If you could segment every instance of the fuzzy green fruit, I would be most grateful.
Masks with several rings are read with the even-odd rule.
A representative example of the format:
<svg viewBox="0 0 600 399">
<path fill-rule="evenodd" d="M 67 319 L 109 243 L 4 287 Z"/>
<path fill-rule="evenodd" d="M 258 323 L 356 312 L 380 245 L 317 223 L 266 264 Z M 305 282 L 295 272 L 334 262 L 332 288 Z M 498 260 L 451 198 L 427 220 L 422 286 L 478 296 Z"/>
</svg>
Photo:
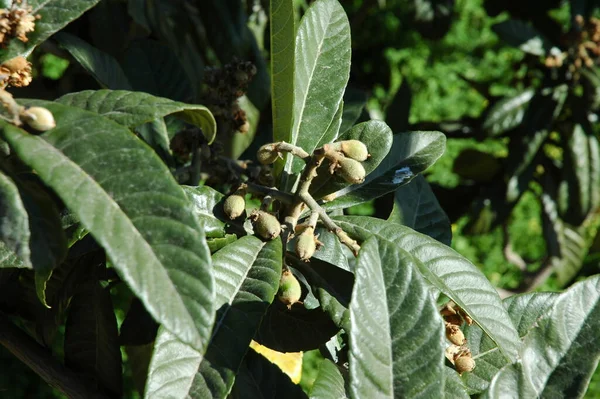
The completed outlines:
<svg viewBox="0 0 600 399">
<path fill-rule="evenodd" d="M 276 151 L 273 144 L 266 144 L 260 147 L 257 153 L 257 158 L 260 163 L 264 165 L 272 164 L 278 159 L 279 155 L 278 151 Z"/>
<path fill-rule="evenodd" d="M 256 233 L 261 237 L 267 240 L 272 240 L 276 238 L 280 235 L 281 231 L 281 226 L 277 218 L 271 214 L 263 211 L 258 211 L 254 216 L 254 228 Z"/>
<path fill-rule="evenodd" d="M 316 250 L 316 239 L 314 235 L 314 228 L 308 226 L 298 237 L 296 244 L 295 251 L 300 259 L 306 262 L 312 257 Z"/>
<path fill-rule="evenodd" d="M 340 142 L 340 148 L 346 157 L 351 158 L 357 161 L 364 161 L 368 159 L 369 155 L 367 147 L 364 143 L 358 140 L 348 140 Z"/>
<path fill-rule="evenodd" d="M 358 184 L 364 181 L 366 176 L 366 172 L 364 168 L 361 163 L 353 159 L 349 158 L 342 158 L 338 160 L 339 167 L 337 170 L 337 174 L 341 176 L 345 180 L 350 183 L 354 184 Z"/>
<path fill-rule="evenodd" d="M 21 119 L 29 126 L 33 129 L 39 131 L 46 131 L 51 129 L 55 127 L 56 125 L 53 115 L 50 111 L 42 107 L 31 107 L 24 110 L 21 115 Z"/>
<path fill-rule="evenodd" d="M 237 218 L 242 215 L 245 210 L 245 200 L 243 196 L 237 194 L 233 194 L 226 198 L 223 204 L 223 208 L 225 213 L 229 218 L 229 219 L 233 220 Z"/>
<path fill-rule="evenodd" d="M 285 270 L 282 274 L 280 281 L 280 285 L 278 295 L 279 300 L 285 304 L 289 308 L 287 309 L 291 309 L 292 305 L 299 302 L 302 293 L 301 286 L 299 282 L 293 274 L 289 270 Z"/>
</svg>

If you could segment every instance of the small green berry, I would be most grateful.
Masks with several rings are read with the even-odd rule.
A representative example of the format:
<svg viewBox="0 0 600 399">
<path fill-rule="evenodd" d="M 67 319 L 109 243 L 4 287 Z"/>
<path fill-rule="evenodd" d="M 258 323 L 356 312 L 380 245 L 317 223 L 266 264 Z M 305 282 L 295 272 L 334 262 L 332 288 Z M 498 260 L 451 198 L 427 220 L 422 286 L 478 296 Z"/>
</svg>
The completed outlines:
<svg viewBox="0 0 600 399">
<path fill-rule="evenodd" d="M 293 305 L 299 302 L 302 292 L 301 287 L 299 282 L 293 274 L 289 270 L 285 270 L 282 274 L 280 281 L 280 285 L 278 295 L 279 300 L 285 304 L 290 310 Z"/>
<path fill-rule="evenodd" d="M 272 164 L 278 159 L 279 155 L 278 151 L 275 150 L 274 145 L 272 143 L 261 146 L 257 152 L 257 158 L 260 163 L 264 165 Z"/>
<path fill-rule="evenodd" d="M 223 204 L 223 208 L 226 215 L 232 220 L 236 219 L 244 213 L 246 204 L 245 205 L 245 200 L 243 196 L 238 194 L 233 194 L 226 198 Z"/>
<path fill-rule="evenodd" d="M 281 231 L 281 226 L 277 218 L 273 215 L 269 213 L 262 211 L 258 211 L 253 215 L 254 223 L 254 228 L 256 233 L 261 237 L 267 240 L 272 240 L 276 238 L 280 235 Z"/>
<path fill-rule="evenodd" d="M 314 227 L 307 227 L 298 237 L 296 244 L 295 251 L 300 259 L 306 262 L 312 257 L 316 250 L 316 245 L 317 241 L 314 235 Z"/>
<path fill-rule="evenodd" d="M 21 119 L 29 126 L 33 129 L 40 131 L 46 131 L 51 129 L 55 127 L 56 125 L 53 115 L 50 111 L 42 107 L 32 107 L 25 109 L 21 115 Z"/>
<path fill-rule="evenodd" d="M 369 156 L 368 150 L 366 145 L 362 142 L 358 140 L 348 140 L 340 142 L 341 150 L 345 156 L 361 162 L 367 160 Z"/>
<path fill-rule="evenodd" d="M 361 163 L 353 159 L 349 158 L 342 158 L 338 160 L 339 167 L 336 172 L 345 180 L 350 183 L 355 184 L 361 183 L 365 180 L 366 172 L 364 168 Z"/>
</svg>

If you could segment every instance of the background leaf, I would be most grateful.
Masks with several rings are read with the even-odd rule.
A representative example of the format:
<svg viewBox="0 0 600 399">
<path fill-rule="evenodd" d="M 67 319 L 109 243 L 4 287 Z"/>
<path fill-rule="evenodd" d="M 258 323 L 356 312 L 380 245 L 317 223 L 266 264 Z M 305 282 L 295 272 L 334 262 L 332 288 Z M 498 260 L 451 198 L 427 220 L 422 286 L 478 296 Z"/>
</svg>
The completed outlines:
<svg viewBox="0 0 600 399">
<path fill-rule="evenodd" d="M 68 51 L 82 67 L 92 75 L 102 88 L 106 88 L 114 90 L 131 90 L 132 86 L 120 65 L 112 56 L 96 48 L 75 36 L 64 32 L 60 32 L 53 36 L 67 52 Z"/>
<path fill-rule="evenodd" d="M 114 313 L 109 291 L 100 286 L 97 281 L 90 281 L 79 286 L 78 292 L 72 299 L 65 328 L 65 341 L 64 345 L 65 357 L 65 365 L 70 368 L 76 370 L 94 381 L 97 388 L 101 391 L 107 390 L 110 395 L 121 396 L 122 388 L 121 354 L 118 339 L 117 321 Z"/>
<path fill-rule="evenodd" d="M 449 246 L 452 239 L 452 232 L 449 218 L 441 207 L 425 178 L 421 174 L 409 183 L 397 189 L 394 195 L 394 205 L 388 221 L 404 225 L 429 236 Z"/>
<path fill-rule="evenodd" d="M 194 98 L 194 92 L 187 75 L 174 52 L 167 46 L 155 40 L 143 39 L 132 42 L 128 47 L 123 64 L 123 68 L 134 90 L 148 93 L 157 96 L 183 102 L 191 102 Z"/>
<path fill-rule="evenodd" d="M 535 93 L 534 89 L 527 89 L 513 96 L 503 98 L 497 102 L 487 110 L 482 124 L 482 128 L 485 133 L 490 136 L 497 136 L 511 130 L 520 125 L 523 120 L 527 108 Z"/>
<path fill-rule="evenodd" d="M 208 142 L 212 143 L 216 134 L 216 123 L 214 117 L 207 108 L 201 105 L 186 104 L 162 98 L 139 92 L 102 90 L 89 90 L 76 93 L 70 93 L 58 99 L 59 103 L 83 109 L 97 113 L 125 126 L 132 128 L 140 125 L 171 114 L 195 126 L 200 127 Z"/>
<path fill-rule="evenodd" d="M 163 324 L 181 339 L 202 351 L 208 341 L 213 314 L 213 281 L 208 250 L 204 237 L 185 194 L 173 179 L 169 171 L 154 153 L 124 127 L 93 113 L 55 103 L 36 101 L 52 112 L 57 122 L 57 127 L 39 136 L 34 136 L 5 123 L 2 127 L 2 135 L 21 160 L 33 168 L 44 182 L 53 189 L 104 249 L 121 277 L 141 300 L 156 320 Z"/>
<path fill-rule="evenodd" d="M 444 384 L 440 382 L 440 376 L 443 372 L 444 341 L 442 323 L 433 298 L 420 276 L 416 259 L 392 243 L 373 237 L 362 243 L 355 272 L 355 282 L 350 307 L 349 355 L 350 371 L 350 393 L 353 398 L 415 397 L 419 395 L 441 398 Z"/>
<path fill-rule="evenodd" d="M 511 19 L 495 24 L 492 28 L 499 37 L 506 42 L 511 45 L 519 48 L 525 52 L 533 55 L 540 56 L 544 55 L 551 49 L 551 44 L 536 29 L 525 22 L 517 19 Z"/>
<path fill-rule="evenodd" d="M 61 29 L 72 21 L 80 17 L 84 12 L 97 4 L 101 0 L 28 0 L 27 4 L 33 9 L 31 14 L 35 15 L 39 14 L 41 18 L 35 22 L 35 30 L 27 35 L 28 42 L 24 43 L 16 39 L 11 40 L 8 47 L 0 52 L 0 63 L 20 55 L 25 57 L 29 55 L 35 47 L 43 42 L 53 34 Z"/>
<path fill-rule="evenodd" d="M 363 241 L 374 235 L 381 241 L 386 241 L 404 250 L 420 261 L 417 265 L 428 283 L 447 296 L 457 304 L 484 329 L 485 333 L 491 337 L 498 345 L 500 350 L 507 359 L 515 360 L 520 342 L 516 331 L 495 289 L 480 271 L 473 264 L 450 248 L 429 237 L 416 232 L 404 226 L 391 224 L 379 219 L 355 216 L 336 217 L 338 225 L 352 236 Z"/>
<path fill-rule="evenodd" d="M 28 244 L 30 240 L 29 219 L 26 208 L 21 199 L 18 188 L 14 182 L 5 174 L 0 171 L 0 240 L 3 244 L 4 248 L 13 252 L 23 260 L 26 267 L 32 268 L 30 257 L 31 251 Z"/>
</svg>

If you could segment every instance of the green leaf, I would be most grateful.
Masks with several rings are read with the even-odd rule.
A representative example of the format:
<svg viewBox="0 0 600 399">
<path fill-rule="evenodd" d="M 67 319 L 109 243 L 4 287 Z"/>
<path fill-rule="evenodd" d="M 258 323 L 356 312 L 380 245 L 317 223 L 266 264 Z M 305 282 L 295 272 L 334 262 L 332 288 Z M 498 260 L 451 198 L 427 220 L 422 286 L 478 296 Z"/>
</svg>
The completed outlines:
<svg viewBox="0 0 600 399">
<path fill-rule="evenodd" d="M 338 132 L 343 135 L 346 131 L 350 130 L 359 119 L 365 108 L 367 100 L 367 96 L 365 92 L 361 90 L 352 88 L 351 86 L 347 86 L 344 93 L 343 100 L 343 111 L 341 125 Z"/>
<path fill-rule="evenodd" d="M 7 261 L 3 267 L 21 267 L 32 268 L 36 271 L 36 275 L 50 275 L 53 269 L 65 259 L 67 252 L 67 241 L 62 228 L 58 210 L 53 200 L 34 176 L 23 173 L 19 175 L 0 173 L 0 238 L 10 252 L 14 252 L 18 257 L 19 263 L 7 253 Z M 38 284 L 38 297 L 43 304 L 47 306 L 44 294 L 44 281 L 35 279 Z"/>
<path fill-rule="evenodd" d="M 246 121 L 248 124 L 248 130 L 244 132 L 237 130 L 234 132 L 231 138 L 230 143 L 226 143 L 230 149 L 228 153 L 232 159 L 238 159 L 248 148 L 252 143 L 256 135 L 259 122 L 260 122 L 260 112 L 248 98 L 245 94 L 237 100 L 240 107 L 245 113 L 246 117 Z"/>
<path fill-rule="evenodd" d="M 362 243 L 355 272 L 355 282 L 350 307 L 349 355 L 350 371 L 350 397 L 355 398 L 385 398 L 422 396 L 427 397 L 441 397 L 444 385 L 440 380 L 444 365 L 444 337 L 442 323 L 433 298 L 419 273 L 418 260 L 392 242 L 373 237 Z"/>
<path fill-rule="evenodd" d="M 441 207 L 428 183 L 421 174 L 410 183 L 399 188 L 394 195 L 394 205 L 388 221 L 404 225 L 429 236 L 447 245 L 451 245 L 452 233 L 450 220 Z"/>
<path fill-rule="evenodd" d="M 452 399 L 469 399 L 470 397 L 468 394 L 464 385 L 456 371 L 448 367 L 444 367 L 445 381 L 445 389 L 444 393 L 445 398 Z"/>
<path fill-rule="evenodd" d="M 342 135 L 338 137 L 336 141 L 349 140 L 358 140 L 363 142 L 366 146 L 371 156 L 367 160 L 362 163 L 368 176 L 376 169 L 388 154 L 392 145 L 392 133 L 390 129 L 384 122 L 372 120 L 356 125 Z M 317 199 L 347 187 L 348 183 L 337 177 L 330 174 L 328 169 L 329 165 L 327 161 L 317 170 L 317 177 L 313 179 L 310 190 Z"/>
<path fill-rule="evenodd" d="M 535 93 L 534 89 L 527 89 L 513 96 L 506 97 L 498 101 L 486 111 L 482 126 L 482 130 L 486 135 L 494 137 L 511 130 L 520 125 L 524 118 L 527 108 Z"/>
<path fill-rule="evenodd" d="M 289 257 L 288 259 L 294 267 L 300 271 L 310 286 L 314 295 L 318 300 L 322 309 L 338 327 L 348 330 L 349 315 L 348 308 L 354 283 L 354 276 L 352 272 L 343 269 L 334 264 L 319 260 L 313 257 L 309 264 L 294 257 Z"/>
<path fill-rule="evenodd" d="M 350 28 L 346 13 L 337 0 L 319 0 L 311 5 L 302 18 L 296 37 L 294 77 L 294 94 L 293 121 L 290 142 L 301 147 L 310 154 L 316 148 L 331 141 L 334 137 L 324 135 L 337 113 L 349 77 L 351 49 Z M 295 160 L 288 154 L 285 171 L 289 173 L 299 173 L 304 163 L 300 160 Z"/>
<path fill-rule="evenodd" d="M 54 35 L 54 39 L 58 41 L 61 46 L 70 53 L 81 66 L 92 75 L 102 88 L 106 88 L 116 90 L 131 90 L 132 86 L 118 62 L 110 55 L 96 48 L 75 36 L 64 32 L 61 32 Z"/>
<path fill-rule="evenodd" d="M 235 377 L 263 316 L 278 291 L 282 265 L 282 243 L 276 240 L 265 243 L 253 236 L 246 236 L 216 253 L 213 257 L 217 287 L 216 307 L 218 311 L 211 341 L 191 389 L 198 398 L 221 398 L 226 396 L 232 388 Z"/>
<path fill-rule="evenodd" d="M 183 398 L 188 395 L 190 386 L 195 376 L 203 357 L 201 353 L 183 343 L 167 330 L 161 326 L 158 331 L 151 360 L 148 369 L 144 398 L 162 398 L 166 397 Z"/>
<path fill-rule="evenodd" d="M 166 124 L 163 118 L 158 118 L 153 121 L 145 123 L 135 128 L 135 132 L 151 147 L 152 147 L 165 163 L 170 166 L 174 165 L 174 161 L 170 151 L 170 142 Z"/>
<path fill-rule="evenodd" d="M 225 233 L 225 223 L 218 219 L 217 214 L 222 220 L 225 216 L 223 213 L 221 203 L 224 197 L 224 195 L 208 186 L 200 186 L 196 187 L 186 186 L 182 186 L 186 194 L 194 207 L 194 211 L 200 223 L 202 229 L 208 238 L 224 237 Z"/>
<path fill-rule="evenodd" d="M 368 217 L 350 216 L 334 218 L 342 229 L 355 238 L 363 241 L 374 235 L 381 241 L 387 241 L 411 254 L 418 262 L 422 274 L 429 283 L 451 299 L 467 313 L 498 345 L 505 358 L 512 360 L 516 359 L 519 342 L 517 333 L 495 289 L 477 267 L 449 247 L 429 237 L 416 232 L 407 227 L 390 223 L 382 220 Z"/>
<path fill-rule="evenodd" d="M 492 26 L 493 31 L 503 40 L 507 43 L 518 48 L 527 53 L 538 56 L 543 56 L 549 51 L 552 46 L 545 37 L 533 27 L 525 22 L 517 19 L 510 19 L 496 24 Z"/>
<path fill-rule="evenodd" d="M 23 262 L 25 267 L 32 268 L 30 257 L 31 251 L 28 244 L 30 240 L 29 218 L 27 211 L 19 193 L 17 185 L 6 175 L 0 169 L 0 241 L 6 249 L 15 253 Z"/>
<path fill-rule="evenodd" d="M 513 392 L 520 397 L 557 397 L 580 398 L 585 394 L 591 377 L 597 366 L 600 355 L 600 342 L 597 337 L 600 326 L 600 276 L 594 276 L 573 286 L 556 298 L 550 311 L 537 324 L 526 337 L 520 352 L 521 362 L 504 367 L 493 379 L 484 397 L 493 398 L 501 397 L 507 392 Z"/>
<path fill-rule="evenodd" d="M 156 96 L 163 97 L 178 101 L 189 102 L 194 99 L 194 92 L 187 75 L 174 52 L 167 46 L 157 41 L 148 39 L 141 39 L 131 43 L 126 51 L 123 68 L 134 90 L 148 93 Z"/>
<path fill-rule="evenodd" d="M 598 180 L 598 177 L 593 174 L 598 172 L 597 165 L 592 165 L 593 161 L 598 162 L 598 140 L 593 132 L 589 134 L 585 132 L 585 127 L 580 124 L 575 124 L 572 131 L 566 134 L 563 147 L 563 164 L 561 169 L 564 182 L 566 183 L 568 198 L 568 204 L 566 212 L 562 215 L 564 220 L 573 225 L 578 226 L 582 224 L 585 219 L 592 210 L 592 197 L 598 195 L 598 185 L 593 186 L 593 180 Z"/>
<path fill-rule="evenodd" d="M 32 52 L 34 48 L 75 19 L 79 18 L 83 13 L 97 4 L 100 0 L 28 0 L 27 4 L 32 7 L 31 15 L 40 15 L 40 19 L 35 22 L 35 30 L 27 35 L 28 41 L 24 43 L 16 39 L 12 39 L 6 49 L 0 51 L 0 63 L 20 55 L 26 57 Z"/>
<path fill-rule="evenodd" d="M 299 385 L 294 384 L 287 375 L 282 372 L 279 368 L 261 355 L 250 349 L 245 357 L 239 373 L 236 378 L 236 382 L 230 395 L 230 399 L 278 399 L 282 398 L 291 399 L 307 399 L 306 395 L 302 390 Z"/>
<path fill-rule="evenodd" d="M 500 369 L 509 363 L 505 357 L 496 350 L 497 346 L 478 326 L 464 326 L 464 332 L 473 355 L 476 359 L 476 367 L 472 372 L 463 374 L 462 378 L 471 394 L 479 393 L 487 389 L 490 382 Z M 516 328 L 520 339 L 524 338 L 535 325 L 540 318 L 544 316 L 551 307 L 558 295 L 554 293 L 529 293 L 525 294 L 514 295 L 504 300 L 503 304 Z"/>
<path fill-rule="evenodd" d="M 271 90 L 273 121 L 273 142 L 286 141 L 291 141 L 291 134 L 293 114 L 294 88 L 294 64 L 295 44 L 294 7 L 293 0 L 270 0 L 270 20 Z"/>
<path fill-rule="evenodd" d="M 542 216 L 542 224 L 544 236 L 546 240 L 547 252 L 557 277 L 558 283 L 562 285 L 566 284 L 574 278 L 580 270 L 588 250 L 588 245 L 585 239 L 582 235 L 582 228 L 578 228 L 571 226 L 560 219 L 557 209 L 557 205 L 555 201 L 556 196 L 551 193 L 544 191 L 541 197 L 543 209 Z"/>
<path fill-rule="evenodd" d="M 444 135 L 439 132 L 407 132 L 394 135 L 392 147 L 387 155 L 375 170 L 368 175 L 364 183 L 347 187 L 336 193 L 336 199 L 324 205 L 327 210 L 345 208 L 365 202 L 396 190 L 400 186 L 407 183 L 434 163 L 444 153 L 446 140 Z"/>
<path fill-rule="evenodd" d="M 226 246 L 234 242 L 238 239 L 237 235 L 233 234 L 225 234 L 225 236 L 221 238 L 217 238 L 209 239 L 208 238 L 207 243 L 211 252 L 211 254 L 216 252 Z"/>
<path fill-rule="evenodd" d="M 347 398 L 344 385 L 344 380 L 336 365 L 328 359 L 324 359 L 320 364 L 317 376 L 310 391 L 310 399 L 345 399 Z"/>
<path fill-rule="evenodd" d="M 118 339 L 118 332 L 117 321 L 114 313 L 109 291 L 101 287 L 97 281 L 89 281 L 81 285 L 78 292 L 72 299 L 65 329 L 64 353 L 66 366 L 91 378 L 100 392 L 105 390 L 112 396 L 121 396 L 122 388 L 121 354 Z"/>
<path fill-rule="evenodd" d="M 213 256 L 213 262 L 216 285 L 216 296 L 215 307 L 218 311 L 210 343 L 197 371 L 192 384 L 188 386 L 190 396 L 198 398 L 223 398 L 230 392 L 235 376 L 264 313 L 278 290 L 281 273 L 281 243 L 275 240 L 266 243 L 253 236 L 246 236 L 222 249 Z M 181 361 L 178 353 L 174 350 L 169 358 L 165 353 L 161 353 L 161 363 L 152 361 L 148 377 L 148 385 L 159 386 L 154 380 L 154 373 L 161 370 L 157 375 L 161 377 L 161 387 L 178 383 L 180 376 L 176 371 Z M 147 397 L 160 397 L 163 388 L 147 391 Z M 166 380 L 163 373 L 165 369 L 173 369 L 172 381 Z M 195 364 L 198 357 L 192 355 L 191 362 Z"/>
<path fill-rule="evenodd" d="M 507 202 L 516 202 L 528 187 L 533 174 L 536 163 L 534 162 L 540 150 L 548 135 L 553 122 L 561 112 L 567 93 L 566 86 L 562 85 L 555 88 L 544 89 L 535 95 L 528 108 L 521 127 L 521 134 L 510 141 L 509 156 L 506 163 L 507 167 L 505 173 L 508 183 L 506 198 Z"/>
<path fill-rule="evenodd" d="M 50 186 L 105 250 L 119 274 L 158 322 L 163 324 L 183 341 L 202 351 L 207 343 L 213 318 L 213 279 L 206 241 L 186 195 L 173 179 L 169 171 L 155 154 L 126 128 L 96 114 L 55 103 L 39 101 L 35 103 L 51 110 L 57 122 L 57 127 L 39 136 L 35 136 L 8 124 L 1 125 L 3 137 L 22 161 L 34 169 L 44 183 Z"/>
<path fill-rule="evenodd" d="M 184 121 L 200 128 L 209 143 L 214 140 L 216 133 L 216 122 L 211 112 L 205 106 L 181 103 L 164 98 L 156 97 L 145 93 L 116 90 L 117 91 L 105 90 L 88 90 L 80 92 L 68 94 L 56 100 L 60 103 L 94 112 L 104 116 L 130 128 L 173 114 Z"/>
</svg>

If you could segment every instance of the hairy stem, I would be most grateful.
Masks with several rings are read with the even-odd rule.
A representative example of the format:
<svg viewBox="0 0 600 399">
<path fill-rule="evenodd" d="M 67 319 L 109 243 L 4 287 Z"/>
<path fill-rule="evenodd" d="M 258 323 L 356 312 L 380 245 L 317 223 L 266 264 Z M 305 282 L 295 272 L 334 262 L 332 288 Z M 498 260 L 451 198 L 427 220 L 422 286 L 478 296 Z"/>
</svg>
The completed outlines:
<svg viewBox="0 0 600 399">
<path fill-rule="evenodd" d="M 245 182 L 241 187 L 246 187 L 247 192 L 254 193 L 262 194 L 266 196 L 269 196 L 282 202 L 288 204 L 292 204 L 294 201 L 294 196 L 288 193 L 279 190 L 275 188 L 263 186 L 261 185 L 249 182 Z"/>
</svg>

